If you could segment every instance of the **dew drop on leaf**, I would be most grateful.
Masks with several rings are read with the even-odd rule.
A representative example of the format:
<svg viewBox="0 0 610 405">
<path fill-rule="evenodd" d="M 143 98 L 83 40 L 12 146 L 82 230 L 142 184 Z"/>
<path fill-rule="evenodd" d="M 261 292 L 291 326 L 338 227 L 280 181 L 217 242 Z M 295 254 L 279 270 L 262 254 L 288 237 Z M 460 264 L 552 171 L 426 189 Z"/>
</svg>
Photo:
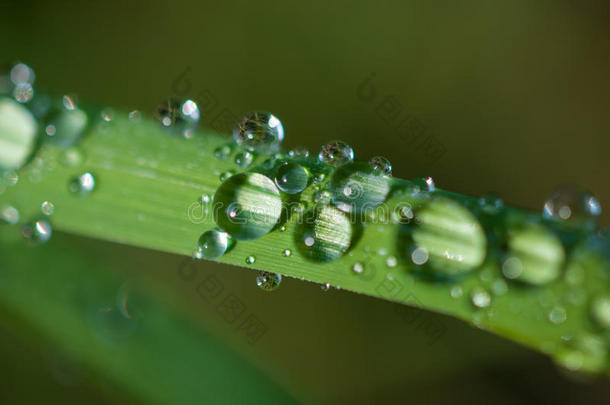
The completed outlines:
<svg viewBox="0 0 610 405">
<path fill-rule="evenodd" d="M 164 101 L 157 106 L 155 117 L 163 127 L 168 129 L 171 133 L 178 133 L 187 138 L 192 138 L 200 118 L 200 113 L 197 104 L 192 100 L 180 100 L 171 98 Z"/>
<path fill-rule="evenodd" d="M 260 173 L 243 173 L 232 176 L 224 181 L 216 191 L 214 197 L 214 215 L 217 225 L 237 240 L 252 240 L 263 236 L 273 229 L 279 220 L 282 210 L 282 203 L 278 189 L 272 180 Z"/>
<path fill-rule="evenodd" d="M 350 146 L 345 143 L 341 141 L 332 141 L 322 147 L 320 152 L 318 156 L 319 161 L 336 167 L 352 162 L 354 158 L 354 154 L 353 150 Z"/>
<path fill-rule="evenodd" d="M 546 201 L 543 208 L 543 217 L 550 220 L 565 223 L 574 226 L 584 226 L 588 228 L 594 228 L 601 213 L 601 205 L 596 197 L 586 189 L 575 186 L 564 186 L 555 190 Z"/>
<path fill-rule="evenodd" d="M 263 271 L 259 271 L 256 277 L 256 283 L 258 287 L 265 291 L 273 291 L 277 289 L 280 285 L 283 277 L 279 274 Z"/>
<path fill-rule="evenodd" d="M 284 137 L 284 130 L 282 124 L 278 118 L 271 113 L 263 112 L 253 112 L 244 116 L 233 129 L 233 137 L 238 146 L 247 151 L 262 154 L 269 154 L 277 151 Z"/>
<path fill-rule="evenodd" d="M 203 258 L 212 259 L 217 258 L 226 253 L 230 245 L 230 236 L 225 232 L 217 230 L 210 230 L 203 233 L 200 237 L 198 242 L 199 250 Z"/>
<path fill-rule="evenodd" d="M 68 189 L 72 194 L 82 196 L 87 196 L 92 193 L 95 189 L 96 185 L 96 180 L 94 176 L 91 172 L 86 172 L 70 180 L 68 185 Z"/>
<path fill-rule="evenodd" d="M 50 216 L 53 214 L 55 207 L 53 203 L 49 201 L 44 201 L 41 205 L 41 211 L 44 215 L 49 216 Z"/>
<path fill-rule="evenodd" d="M 307 186 L 309 179 L 309 174 L 304 167 L 296 163 L 287 163 L 278 167 L 275 178 L 275 182 L 280 190 L 288 194 L 297 194 L 303 191 Z"/>
<path fill-rule="evenodd" d="M 305 213 L 303 220 L 295 234 L 297 247 L 305 257 L 311 260 L 321 262 L 326 262 L 334 260 L 344 255 L 350 246 L 353 235 L 352 225 L 347 217 L 342 212 L 331 206 L 318 206 Z"/>
<path fill-rule="evenodd" d="M 381 175 L 392 176 L 392 166 L 389 160 L 382 156 L 375 156 L 369 160 L 369 164 L 373 170 L 374 174 Z"/>
<path fill-rule="evenodd" d="M 52 228 L 50 223 L 46 220 L 42 219 L 37 220 L 23 225 L 21 231 L 24 238 L 29 242 L 35 244 L 41 244 L 45 243 L 51 239 L 52 233 Z"/>
</svg>

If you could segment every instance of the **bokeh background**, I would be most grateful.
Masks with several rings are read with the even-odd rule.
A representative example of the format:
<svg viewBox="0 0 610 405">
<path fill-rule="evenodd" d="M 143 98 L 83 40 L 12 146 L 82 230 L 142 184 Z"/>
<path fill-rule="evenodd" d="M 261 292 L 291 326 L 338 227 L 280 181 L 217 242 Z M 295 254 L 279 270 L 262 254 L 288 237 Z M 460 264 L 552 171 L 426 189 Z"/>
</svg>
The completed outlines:
<svg viewBox="0 0 610 405">
<path fill-rule="evenodd" d="M 608 149 L 610 145 L 610 4 L 603 1 L 547 0 L 386 1 L 364 2 L 209 1 L 129 2 L 110 0 L 102 2 L 0 2 L 0 60 L 28 62 L 37 72 L 37 88 L 56 93 L 75 93 L 85 103 L 151 113 L 158 102 L 172 95 L 192 97 L 203 106 L 203 126 L 229 132 L 224 117 L 237 117 L 251 110 L 270 110 L 284 122 L 286 148 L 302 146 L 316 152 L 327 140 L 341 139 L 353 146 L 358 160 L 381 154 L 391 159 L 396 177 L 432 176 L 439 187 L 473 195 L 497 192 L 507 203 L 538 211 L 555 186 L 567 183 L 583 185 L 598 195 L 603 207 L 610 206 Z M 500 403 L 609 403 L 609 382 L 567 375 L 542 356 L 447 317 L 422 312 L 416 314 L 445 324 L 447 331 L 437 342 L 428 342 L 413 314 L 406 320 L 393 304 L 337 290 L 322 292 L 319 286 L 289 279 L 272 295 L 256 289 L 252 273 L 209 263 L 199 263 L 200 271 L 215 275 L 267 324 L 268 332 L 252 345 L 176 273 L 184 258 L 60 234 L 61 243 L 77 247 L 94 261 L 103 259 L 118 279 L 157 298 L 158 304 L 169 307 L 282 387 L 295 401 L 309 403 L 495 402 Z M 89 370 L 74 357 L 61 355 L 70 342 L 47 340 L 0 312 L 0 400 L 4 403 L 31 403 L 43 399 L 48 403 L 109 403 L 138 402 L 127 384 L 100 370 Z M 214 364 L 201 364 L 203 385 Z M 406 137 L 403 124 L 419 135 Z M 609 208 L 600 221 L 610 224 Z M 234 381 L 236 391 L 243 382 Z"/>
</svg>

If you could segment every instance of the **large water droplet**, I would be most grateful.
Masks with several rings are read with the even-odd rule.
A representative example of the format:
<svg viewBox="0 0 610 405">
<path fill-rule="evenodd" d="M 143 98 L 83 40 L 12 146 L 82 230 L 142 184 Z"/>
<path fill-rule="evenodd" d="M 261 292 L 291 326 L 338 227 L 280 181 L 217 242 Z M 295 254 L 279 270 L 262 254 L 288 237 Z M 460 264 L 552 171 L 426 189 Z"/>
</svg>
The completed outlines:
<svg viewBox="0 0 610 405">
<path fill-rule="evenodd" d="M 33 115 L 23 106 L 8 98 L 0 98 L 0 170 L 14 170 L 18 169 L 24 165 L 32 154 L 36 143 L 37 125 Z"/>
<path fill-rule="evenodd" d="M 171 98 L 159 104 L 156 109 L 156 118 L 162 126 L 171 130 L 172 132 L 180 134 L 186 138 L 191 138 L 198 123 L 200 118 L 200 112 L 196 103 L 192 100 L 187 100 L 183 101 Z"/>
<path fill-rule="evenodd" d="M 336 167 L 352 162 L 354 158 L 354 154 L 353 150 L 350 146 L 345 143 L 341 141 L 333 141 L 323 146 L 317 158 L 322 162 Z"/>
<path fill-rule="evenodd" d="M 451 200 L 442 198 L 432 201 L 416 212 L 418 226 L 413 229 L 408 225 L 402 225 L 401 231 L 411 232 L 414 245 L 409 251 L 413 260 L 413 254 L 420 248 L 422 253 L 417 256 L 424 265 L 423 270 L 429 269 L 437 274 L 447 276 L 455 276 L 467 273 L 480 266 L 486 258 L 487 241 L 484 231 L 475 216 L 466 208 Z"/>
<path fill-rule="evenodd" d="M 502 272 L 507 278 L 521 281 L 528 284 L 539 285 L 548 283 L 556 279 L 560 274 L 564 261 L 565 255 L 563 247 L 558 238 L 548 230 L 539 225 L 528 225 L 521 229 L 509 233 L 508 242 L 508 251 L 502 266 Z"/>
<path fill-rule="evenodd" d="M 308 184 L 309 174 L 304 167 L 296 163 L 287 163 L 280 166 L 277 170 L 275 178 L 275 182 L 280 190 L 288 194 L 297 194 L 303 191 Z"/>
<path fill-rule="evenodd" d="M 554 191 L 544 205 L 543 212 L 543 216 L 548 219 L 555 221 L 562 222 L 575 226 L 585 226 L 593 229 L 597 223 L 597 219 L 601 213 L 601 205 L 595 196 L 584 188 L 573 186 L 563 186 Z"/>
<path fill-rule="evenodd" d="M 347 217 L 342 212 L 331 206 L 319 206 L 305 213 L 303 220 L 296 235 L 297 241 L 297 245 L 303 255 L 307 258 L 315 261 L 324 262 L 330 261 L 339 258 L 349 249 L 353 235 L 352 225 Z"/>
<path fill-rule="evenodd" d="M 82 196 L 88 196 L 92 192 L 93 192 L 96 186 L 96 182 L 95 178 L 93 174 L 89 172 L 85 172 L 71 180 L 68 185 L 68 189 L 71 193 Z"/>
<path fill-rule="evenodd" d="M 271 179 L 259 173 L 241 173 L 231 177 L 221 184 L 214 196 L 214 215 L 217 225 L 237 240 L 250 240 L 258 238 L 268 233 L 277 223 L 281 216 L 282 206 L 279 190 Z"/>
<path fill-rule="evenodd" d="M 200 237 L 198 243 L 199 249 L 202 257 L 210 259 L 218 258 L 219 257 L 226 253 L 229 248 L 230 242 L 230 236 L 225 232 L 214 230 L 210 230 L 203 233 Z"/>
<path fill-rule="evenodd" d="M 390 186 L 387 177 L 377 175 L 367 163 L 357 162 L 344 165 L 336 170 L 331 179 L 329 187 L 332 194 L 332 201 L 340 210 L 345 212 L 364 213 L 373 210 L 384 202 L 390 190 Z"/>
<path fill-rule="evenodd" d="M 43 219 L 40 219 L 33 222 L 29 223 L 23 225 L 22 230 L 22 234 L 24 238 L 30 242 L 37 244 L 45 243 L 51 238 L 52 234 L 52 229 L 51 225 L 48 221 Z"/>
<path fill-rule="evenodd" d="M 256 283 L 258 287 L 265 291 L 272 291 L 277 289 L 281 283 L 283 277 L 279 274 L 263 271 L 259 271 L 256 277 Z"/>
<path fill-rule="evenodd" d="M 265 112 L 253 112 L 244 116 L 237 125 L 233 128 L 233 137 L 236 143 L 243 149 L 250 152 L 265 154 L 272 153 L 278 150 L 281 143 L 284 137 L 284 130 L 282 124 L 279 119 L 272 114 Z"/>
</svg>

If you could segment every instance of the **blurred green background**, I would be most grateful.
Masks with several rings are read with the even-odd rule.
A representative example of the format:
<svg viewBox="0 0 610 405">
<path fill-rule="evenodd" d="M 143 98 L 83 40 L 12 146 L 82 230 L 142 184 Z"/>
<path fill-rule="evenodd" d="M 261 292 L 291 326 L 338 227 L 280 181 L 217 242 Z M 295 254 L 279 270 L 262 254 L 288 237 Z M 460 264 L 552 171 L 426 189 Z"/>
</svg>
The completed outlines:
<svg viewBox="0 0 610 405">
<path fill-rule="evenodd" d="M 273 111 L 285 124 L 285 147 L 304 146 L 315 152 L 326 141 L 339 138 L 353 146 L 358 160 L 382 153 L 391 160 L 396 177 L 432 176 L 439 187 L 473 195 L 496 191 L 507 203 L 539 211 L 546 196 L 559 184 L 572 183 L 588 186 L 605 206 L 610 206 L 610 190 L 607 186 L 610 115 L 610 3 L 599 1 L 546 0 L 355 2 L 208 1 L 198 2 L 128 3 L 112 0 L 85 4 L 37 1 L 0 3 L 0 48 L 5 62 L 21 60 L 37 70 L 37 88 L 57 93 L 76 93 L 83 102 L 151 113 L 159 101 L 172 95 L 193 97 L 202 106 L 204 126 L 228 132 L 230 119 L 256 109 Z M 59 234 L 51 243 L 74 247 L 91 261 L 102 263 L 115 274 L 117 287 L 126 282 L 198 328 L 196 332 L 223 347 L 274 382 L 295 401 L 310 403 L 394 403 L 429 401 L 520 403 L 609 403 L 609 383 L 567 376 L 542 356 L 448 318 L 414 312 L 406 319 L 393 304 L 337 290 L 322 292 L 318 286 L 288 278 L 276 293 L 266 294 L 255 287 L 253 273 L 205 262 L 196 265 L 198 272 L 213 275 L 268 327 L 266 333 L 253 344 L 221 315 L 216 305 L 202 300 L 194 282 L 186 282 L 177 274 L 185 258 Z M 63 355 L 70 340 L 44 339 L 8 311 L 2 311 L 0 400 L 4 403 L 31 403 L 42 399 L 50 403 L 130 403 L 142 400 L 115 374 L 82 366 L 77 354 Z M 431 345 L 414 314 L 446 325 L 446 333 Z M 201 378 L 183 384 L 203 384 L 209 392 L 223 387 L 206 379 L 215 364 L 200 363 Z M 163 369 L 149 370 L 152 385 L 164 380 Z M 419 135 L 418 140 L 404 135 L 402 122 Z M 233 383 L 235 391 L 244 385 L 237 373 Z M 610 209 L 602 213 L 602 224 L 609 225 Z M 156 342 L 179 352 L 172 342 Z"/>
</svg>

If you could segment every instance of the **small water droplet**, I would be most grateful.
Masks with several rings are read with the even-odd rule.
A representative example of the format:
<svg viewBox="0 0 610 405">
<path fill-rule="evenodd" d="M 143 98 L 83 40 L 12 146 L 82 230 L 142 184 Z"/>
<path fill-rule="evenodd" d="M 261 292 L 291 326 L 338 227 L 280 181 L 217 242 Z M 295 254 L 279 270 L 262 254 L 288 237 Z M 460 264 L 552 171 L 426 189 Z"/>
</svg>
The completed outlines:
<svg viewBox="0 0 610 405">
<path fill-rule="evenodd" d="M 353 150 L 350 146 L 345 143 L 341 141 L 332 141 L 322 147 L 320 152 L 318 156 L 319 161 L 336 167 L 352 162 L 354 158 L 354 154 Z"/>
<path fill-rule="evenodd" d="M 508 290 L 508 286 L 506 282 L 500 278 L 497 278 L 492 284 L 492 292 L 496 295 L 501 295 L 505 294 Z"/>
<path fill-rule="evenodd" d="M 232 151 L 232 149 L 230 145 L 224 145 L 217 147 L 214 151 L 214 156 L 219 160 L 226 160 L 230 155 Z"/>
<path fill-rule="evenodd" d="M 279 147 L 284 137 L 284 130 L 282 124 L 279 119 L 272 114 L 265 112 L 253 112 L 244 116 L 237 125 L 233 128 L 233 137 L 236 143 L 243 149 L 247 151 L 263 154 L 267 154 L 275 152 Z"/>
<path fill-rule="evenodd" d="M 223 182 L 227 181 L 230 178 L 235 175 L 235 172 L 230 170 L 222 173 L 221 174 L 219 177 L 220 181 Z"/>
<path fill-rule="evenodd" d="M 43 219 L 40 219 L 33 222 L 29 223 L 23 225 L 22 230 L 22 234 L 25 239 L 32 243 L 38 244 L 42 244 L 47 242 L 51 238 L 52 234 L 52 229 L 51 225 L 48 221 Z"/>
<path fill-rule="evenodd" d="M 559 324 L 565 322 L 567 318 L 567 314 L 565 309 L 562 307 L 556 306 L 549 312 L 548 317 L 551 322 L 555 324 Z"/>
<path fill-rule="evenodd" d="M 64 166 L 69 167 L 76 167 L 81 165 L 84 161 L 84 153 L 77 147 L 71 147 L 61 152 L 60 161 Z"/>
<path fill-rule="evenodd" d="M 487 291 L 480 287 L 475 287 L 471 293 L 471 301 L 473 305 L 479 308 L 485 308 L 490 306 L 491 302 L 491 295 Z"/>
<path fill-rule="evenodd" d="M 390 268 L 392 268 L 396 266 L 397 264 L 397 260 L 395 256 L 390 256 L 386 258 L 386 266 Z"/>
<path fill-rule="evenodd" d="M 357 274 L 359 274 L 363 273 L 364 269 L 364 264 L 361 262 L 355 262 L 352 267 L 352 271 Z"/>
<path fill-rule="evenodd" d="M 463 290 L 461 286 L 453 286 L 450 291 L 450 294 L 452 298 L 460 298 L 463 294 Z"/>
<path fill-rule="evenodd" d="M 171 130 L 172 132 L 179 133 L 186 138 L 191 138 L 200 118 L 200 113 L 197 104 L 192 100 L 187 100 L 183 101 L 171 98 L 161 103 L 157 106 L 155 118 L 160 122 L 162 126 Z"/>
<path fill-rule="evenodd" d="M 230 236 L 225 232 L 217 230 L 210 230 L 203 233 L 200 237 L 198 243 L 199 249 L 204 258 L 212 259 L 217 258 L 226 253 L 230 245 Z"/>
<path fill-rule="evenodd" d="M 287 163 L 280 166 L 277 170 L 275 178 L 275 182 L 280 190 L 288 194 L 297 194 L 303 191 L 307 186 L 309 179 L 309 174 L 304 167 L 296 163 Z"/>
<path fill-rule="evenodd" d="M 259 271 L 256 277 L 256 282 L 257 286 L 263 290 L 268 292 L 276 290 L 280 285 L 283 277 L 279 274 L 263 271 Z"/>
<path fill-rule="evenodd" d="M 71 193 L 76 194 L 82 196 L 87 196 L 93 192 L 96 186 L 96 180 L 93 174 L 89 172 L 86 172 L 76 177 L 69 182 L 68 189 Z"/>
<path fill-rule="evenodd" d="M 288 153 L 288 157 L 292 158 L 301 157 L 305 157 L 303 158 L 309 157 L 310 152 L 306 149 L 301 147 L 300 148 L 296 148 L 289 151 Z"/>
<path fill-rule="evenodd" d="M 313 182 L 318 184 L 324 181 L 326 177 L 327 176 L 323 173 L 319 173 L 313 177 Z"/>
<path fill-rule="evenodd" d="M 8 206 L 3 206 L 1 210 L 0 211 L 0 220 L 7 223 L 11 225 L 14 225 L 18 223 L 20 219 L 20 214 L 18 210 L 14 206 L 6 205 Z"/>
<path fill-rule="evenodd" d="M 417 247 L 412 251 L 411 255 L 411 259 L 414 264 L 420 266 L 428 262 L 429 258 L 429 253 L 427 249 L 423 247 Z"/>
<path fill-rule="evenodd" d="M 209 204 L 212 200 L 212 198 L 209 194 L 205 193 L 203 193 L 200 197 L 200 203 L 205 205 Z"/>
<path fill-rule="evenodd" d="M 102 120 L 107 123 L 113 121 L 114 119 L 115 114 L 113 110 L 109 108 L 104 108 L 100 113 Z"/>
<path fill-rule="evenodd" d="M 24 104 L 29 102 L 34 96 L 34 90 L 31 84 L 27 83 L 20 83 L 14 86 L 13 95 L 14 99 L 20 103 Z"/>
<path fill-rule="evenodd" d="M 199 248 L 195 249 L 194 249 L 191 256 L 193 260 L 202 260 L 204 256 L 202 250 Z"/>
<path fill-rule="evenodd" d="M 49 201 L 44 201 L 41 205 L 41 211 L 44 215 L 49 216 L 50 216 L 53 214 L 55 207 L 53 203 Z"/>
<path fill-rule="evenodd" d="M 254 264 L 256 260 L 255 256 L 250 255 L 248 256 L 247 256 L 245 260 L 246 264 Z"/>
<path fill-rule="evenodd" d="M 252 163 L 254 159 L 254 156 L 249 152 L 241 152 L 236 155 L 234 161 L 236 165 L 240 168 L 244 169 L 249 167 Z"/>
<path fill-rule="evenodd" d="M 329 290 L 331 286 L 331 284 L 330 283 L 326 283 L 321 285 L 321 290 L 325 292 L 329 291 Z"/>
<path fill-rule="evenodd" d="M 496 214 L 502 209 L 504 204 L 502 199 L 498 196 L 492 193 L 486 195 L 479 198 L 479 206 L 481 207 L 482 211 L 488 214 Z"/>
<path fill-rule="evenodd" d="M 543 210 L 543 216 L 550 220 L 566 223 L 575 226 L 585 226 L 589 228 L 594 228 L 601 213 L 601 205 L 596 197 L 590 192 L 583 188 L 575 186 L 564 186 L 555 190 L 547 200 L 544 205 Z"/>
<path fill-rule="evenodd" d="M 283 255 L 286 257 L 288 257 L 292 255 L 292 251 L 290 249 L 286 249 L 283 251 Z"/>
<path fill-rule="evenodd" d="M 25 83 L 29 84 L 33 84 L 35 80 L 35 74 L 34 70 L 27 65 L 21 62 L 16 64 L 11 68 L 9 76 L 12 83 L 16 85 Z"/>
<path fill-rule="evenodd" d="M 329 205 L 331 201 L 331 197 L 332 197 L 330 192 L 326 190 L 320 190 L 322 191 L 317 191 L 313 196 L 313 200 L 316 204 L 325 205 Z"/>
<path fill-rule="evenodd" d="M 392 166 L 389 160 L 382 156 L 375 156 L 369 160 L 369 164 L 373 170 L 373 172 L 379 175 L 383 175 L 390 176 L 392 175 Z"/>
<path fill-rule="evenodd" d="M 72 146 L 80 140 L 84 134 L 88 125 L 89 120 L 87 114 L 82 110 L 78 108 L 73 97 L 64 94 L 61 104 L 53 103 L 45 117 L 43 126 L 47 141 L 63 149 Z"/>
<path fill-rule="evenodd" d="M 138 110 L 134 110 L 128 113 L 128 120 L 133 123 L 137 123 L 141 121 L 141 112 Z"/>
</svg>

